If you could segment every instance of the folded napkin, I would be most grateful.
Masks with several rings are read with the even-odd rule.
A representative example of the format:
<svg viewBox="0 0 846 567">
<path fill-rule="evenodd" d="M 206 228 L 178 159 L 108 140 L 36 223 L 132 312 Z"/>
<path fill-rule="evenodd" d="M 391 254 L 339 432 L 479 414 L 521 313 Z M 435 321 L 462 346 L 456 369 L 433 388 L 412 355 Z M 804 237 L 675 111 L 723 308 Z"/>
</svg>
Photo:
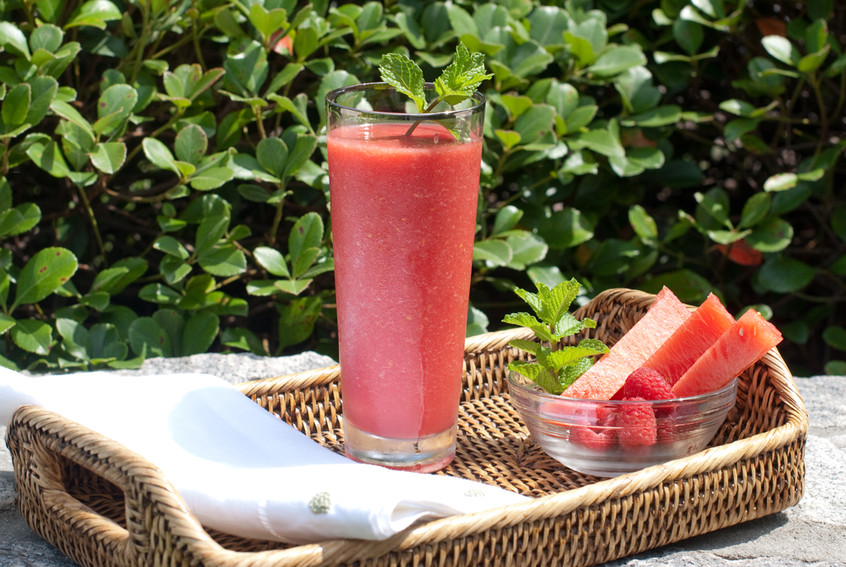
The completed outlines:
<svg viewBox="0 0 846 567">
<path fill-rule="evenodd" d="M 485 484 L 452 477 L 391 470 L 355 462 L 324 448 L 257 405 L 230 384 L 211 375 L 189 374 L 127 377 L 103 372 L 31 377 L 0 367 L 0 423 L 6 424 L 19 406 L 33 404 L 49 409 L 116 441 L 160 467 L 203 525 L 238 536 L 295 543 L 307 543 L 336 538 L 384 539 L 420 521 L 488 509 L 524 501 L 526 497 Z"/>
</svg>

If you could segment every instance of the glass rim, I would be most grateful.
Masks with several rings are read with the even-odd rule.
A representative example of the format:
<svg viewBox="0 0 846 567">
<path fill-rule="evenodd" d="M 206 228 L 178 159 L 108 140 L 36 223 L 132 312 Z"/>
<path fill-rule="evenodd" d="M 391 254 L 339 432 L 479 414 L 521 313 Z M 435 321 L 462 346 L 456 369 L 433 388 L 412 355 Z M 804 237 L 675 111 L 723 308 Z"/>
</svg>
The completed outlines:
<svg viewBox="0 0 846 567">
<path fill-rule="evenodd" d="M 337 98 L 347 93 L 370 90 L 393 90 L 398 93 L 394 87 L 385 82 L 371 82 L 357 84 L 334 89 L 326 93 L 325 98 L 326 103 L 331 107 L 347 111 L 377 116 L 381 116 L 395 120 L 431 121 L 452 118 L 460 114 L 478 112 L 486 103 L 486 96 L 477 89 L 469 98 L 474 101 L 472 105 L 465 108 L 452 109 L 444 111 L 424 113 L 390 112 L 383 111 L 365 110 L 345 105 L 337 102 Z M 426 82 L 424 86 L 428 89 L 434 88 L 434 83 Z"/>
</svg>

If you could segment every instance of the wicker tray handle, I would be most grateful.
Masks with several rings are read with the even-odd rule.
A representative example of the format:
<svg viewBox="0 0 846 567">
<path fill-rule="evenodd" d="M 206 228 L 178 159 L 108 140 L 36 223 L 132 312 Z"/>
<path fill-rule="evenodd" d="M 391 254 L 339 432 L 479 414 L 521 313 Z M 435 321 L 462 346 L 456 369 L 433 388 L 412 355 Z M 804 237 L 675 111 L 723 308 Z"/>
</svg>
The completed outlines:
<svg viewBox="0 0 846 567">
<path fill-rule="evenodd" d="M 27 494 L 40 494 L 40 502 L 20 503 L 19 508 L 28 512 L 27 522 L 46 539 L 56 543 L 63 553 L 83 564 L 90 563 L 78 556 L 79 547 L 72 544 L 83 534 L 95 542 L 100 556 L 93 564 L 112 565 L 143 565 L 156 544 L 170 540 L 173 530 L 200 546 L 209 545 L 216 550 L 221 549 L 204 530 L 162 472 L 148 461 L 117 443 L 57 414 L 35 406 L 24 406 L 16 411 L 7 430 L 7 443 L 11 452 L 21 457 L 14 461 L 17 483 L 28 483 L 30 490 L 17 490 L 22 499 Z M 124 517 L 116 521 L 103 515 L 73 495 L 74 477 L 66 472 L 76 464 L 102 479 L 103 503 L 114 503 L 117 490 L 123 493 Z M 49 521 L 51 517 L 61 519 L 65 534 L 45 533 L 56 521 Z M 166 511 L 167 521 L 162 521 L 162 511 Z"/>
</svg>

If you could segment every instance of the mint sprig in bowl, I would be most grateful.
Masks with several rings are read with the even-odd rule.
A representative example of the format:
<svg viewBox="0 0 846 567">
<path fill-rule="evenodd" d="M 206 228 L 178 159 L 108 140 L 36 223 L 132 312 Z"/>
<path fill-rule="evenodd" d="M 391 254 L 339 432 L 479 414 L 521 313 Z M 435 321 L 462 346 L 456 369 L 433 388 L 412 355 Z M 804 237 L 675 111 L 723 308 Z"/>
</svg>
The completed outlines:
<svg viewBox="0 0 846 567">
<path fill-rule="evenodd" d="M 570 312 L 570 306 L 578 296 L 581 286 L 577 280 L 571 279 L 550 288 L 541 282 L 536 283 L 537 294 L 518 288 L 514 290 L 535 313 L 520 312 L 506 315 L 503 322 L 529 328 L 534 334 L 537 340 L 513 340 L 509 344 L 532 355 L 535 360 L 511 362 L 508 370 L 524 376 L 551 394 L 561 394 L 580 376 L 591 367 L 596 356 L 607 353 L 609 348 L 599 339 L 584 338 L 577 345 L 564 346 L 560 344 L 563 339 L 577 334 L 588 328 L 596 328 L 596 322 L 588 317 L 578 321 Z"/>
</svg>

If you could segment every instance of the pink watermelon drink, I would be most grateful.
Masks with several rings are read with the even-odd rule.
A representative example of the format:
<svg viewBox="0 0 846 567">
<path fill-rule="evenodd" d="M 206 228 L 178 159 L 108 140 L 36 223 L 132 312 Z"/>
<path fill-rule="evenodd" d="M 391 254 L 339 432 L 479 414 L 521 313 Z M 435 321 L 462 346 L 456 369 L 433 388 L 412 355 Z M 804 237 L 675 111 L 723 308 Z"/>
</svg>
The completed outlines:
<svg viewBox="0 0 846 567">
<path fill-rule="evenodd" d="M 402 119 L 412 115 L 360 112 L 347 107 L 342 92 L 333 99 L 330 92 L 328 150 L 346 454 L 357 460 L 420 471 L 441 469 L 452 459 L 461 382 L 482 144 L 481 131 L 482 102 L 478 100 L 445 127 L 442 123 L 421 122 L 409 133 L 413 120 Z"/>
</svg>

